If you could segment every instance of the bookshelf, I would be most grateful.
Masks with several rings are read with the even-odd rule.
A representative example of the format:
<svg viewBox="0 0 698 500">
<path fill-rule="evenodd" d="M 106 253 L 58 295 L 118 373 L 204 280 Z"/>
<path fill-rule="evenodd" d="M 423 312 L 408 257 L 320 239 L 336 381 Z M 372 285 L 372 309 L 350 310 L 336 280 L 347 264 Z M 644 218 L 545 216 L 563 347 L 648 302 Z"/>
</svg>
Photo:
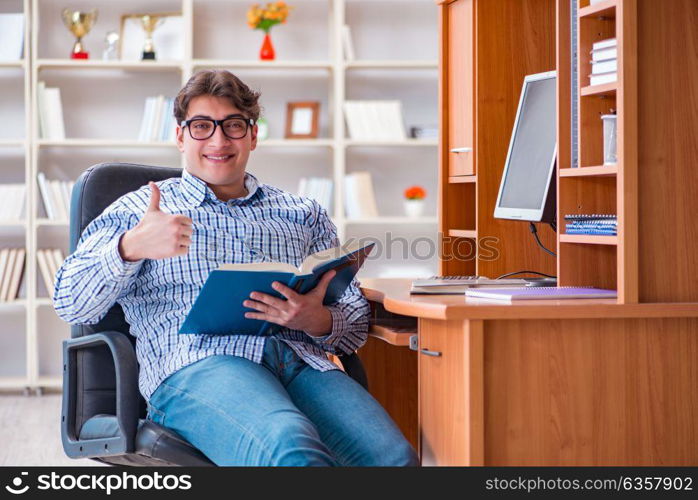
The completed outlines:
<svg viewBox="0 0 698 500">
<path fill-rule="evenodd" d="M 0 100 L 0 107 L 3 118 L 0 129 L 0 182 L 29 185 L 31 164 L 30 130 L 31 118 L 30 97 L 31 93 L 29 33 L 29 24 L 30 0 L 9 0 L 0 6 L 0 13 L 24 13 L 24 47 L 22 60 L 0 62 L 0 86 L 2 93 Z M 23 278 L 17 299 L 0 303 L 0 312 L 3 324 L 0 339 L 0 351 L 12 353 L 11 359 L 4 359 L 0 365 L 0 388 L 24 387 L 27 383 L 32 361 L 33 339 L 27 334 L 33 319 L 30 297 L 26 285 L 30 257 L 26 255 Z M 0 248 L 29 248 L 32 237 L 28 198 L 27 192 L 24 203 L 23 216 L 19 219 L 0 219 Z"/>
<path fill-rule="evenodd" d="M 493 277 L 520 270 L 533 270 L 556 275 L 561 286 L 592 286 L 618 289 L 619 304 L 694 302 L 698 299 L 697 263 L 692 250 L 698 238 L 692 219 L 698 208 L 694 193 L 698 186 L 698 179 L 692 166 L 698 159 L 695 146 L 698 69 L 687 63 L 686 47 L 694 47 L 695 29 L 690 20 L 698 14 L 698 4 L 689 0 L 658 2 L 643 0 L 608 0 L 591 5 L 590 0 L 508 1 L 457 0 L 440 2 L 440 72 L 439 105 L 442 126 L 439 148 L 440 229 L 445 256 L 440 263 L 440 274 L 479 274 Z M 557 249 L 556 259 L 538 249 L 524 223 L 494 220 L 492 216 L 524 75 L 554 69 L 558 72 L 558 151 L 557 204 L 558 234 L 539 224 L 539 234 L 546 248 Z M 617 81 L 590 86 L 592 44 L 608 38 L 617 38 Z M 617 236 L 571 235 L 564 232 L 564 214 L 617 214 Z M 602 114 L 617 111 L 617 163 L 604 165 Z M 509 26 L 496 24 L 496 19 L 529 19 L 528 28 L 511 30 Z M 572 99 L 578 109 L 577 136 L 572 140 Z M 471 253 L 459 260 L 444 258 L 456 253 L 458 245 Z M 577 54 L 577 81 L 572 82 L 572 48 Z M 578 12 L 574 21 L 577 45 L 572 47 L 572 7 Z M 495 252 L 482 248 L 484 239 L 494 243 Z M 471 147 L 471 152 L 455 153 L 451 149 Z M 572 164 L 572 147 L 577 151 L 577 166 Z M 465 54 L 457 52 L 453 46 L 466 47 Z M 523 55 L 512 59 L 507 54 Z"/>
<path fill-rule="evenodd" d="M 136 142 L 145 97 L 160 94 L 172 97 L 197 69 L 228 68 L 262 93 L 263 112 L 270 125 L 270 135 L 252 155 L 248 169 L 263 181 L 295 193 L 299 177 L 321 176 L 333 179 L 333 206 L 330 214 L 341 239 L 368 237 L 384 240 L 387 233 L 409 243 L 426 237 L 436 240 L 437 182 L 437 140 L 418 140 L 371 142 L 350 140 L 346 134 L 342 109 L 344 99 L 401 99 L 406 126 L 437 124 L 437 79 L 438 75 L 436 10 L 431 0 L 296 0 L 287 24 L 271 30 L 278 60 L 258 61 L 262 35 L 246 26 L 247 0 L 151 0 L 145 8 L 137 1 L 76 0 L 67 6 L 50 0 L 11 0 L 0 6 L 0 11 L 25 12 L 25 53 L 23 61 L 0 63 L 0 81 L 12 88 L 10 96 L 0 98 L 3 106 L 12 102 L 11 114 L 25 126 L 21 134 L 9 135 L 0 127 L 0 163 L 3 167 L 3 182 L 25 182 L 28 188 L 25 221 L 0 221 L 3 246 L 22 246 L 27 248 L 27 263 L 19 301 L 0 304 L 0 314 L 11 332 L 0 339 L 3 367 L 0 371 L 0 388 L 60 388 L 60 341 L 69 336 L 69 327 L 56 317 L 35 256 L 40 248 L 59 248 L 68 253 L 68 222 L 47 218 L 36 181 L 39 171 L 49 179 L 73 181 L 89 166 L 108 160 L 183 167 L 182 157 L 171 142 Z M 152 12 L 182 12 L 184 20 L 184 58 L 174 61 L 102 61 L 105 32 L 119 29 L 120 15 L 145 10 Z M 354 219 L 344 216 L 344 175 L 357 170 L 369 170 L 374 178 L 374 190 L 383 193 L 378 201 L 379 218 Z M 36 90 L 39 80 L 61 89 L 66 140 L 40 138 L 36 105 Z M 286 101 L 316 100 L 322 102 L 319 139 L 284 139 Z M 98 20 L 83 41 L 91 58 L 77 61 L 66 58 L 74 40 L 59 18 L 62 7 L 82 10 L 99 9 Z M 365 276 L 435 274 L 438 256 L 433 251 L 428 257 L 394 261 L 384 256 L 362 270 Z M 414 219 L 403 216 L 402 190 L 413 183 L 425 186 L 428 193 L 425 215 Z M 344 61 L 340 30 L 345 23 L 351 27 L 357 59 Z M 398 6 L 405 13 L 386 31 L 383 20 Z"/>
</svg>

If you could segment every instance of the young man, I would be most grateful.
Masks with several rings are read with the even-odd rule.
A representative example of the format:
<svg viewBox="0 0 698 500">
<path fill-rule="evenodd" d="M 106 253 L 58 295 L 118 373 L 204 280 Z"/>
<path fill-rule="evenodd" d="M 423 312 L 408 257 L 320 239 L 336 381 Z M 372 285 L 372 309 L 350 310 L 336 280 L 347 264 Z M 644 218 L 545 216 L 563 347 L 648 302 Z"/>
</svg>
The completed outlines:
<svg viewBox="0 0 698 500">
<path fill-rule="evenodd" d="M 261 183 L 245 170 L 249 155 L 256 146 L 259 95 L 229 72 L 209 70 L 194 75 L 176 97 L 177 143 L 187 162 L 182 177 L 152 183 L 115 201 L 86 228 L 76 250 L 58 271 L 54 302 L 57 314 L 69 323 L 97 323 L 115 302 L 121 303 L 132 334 L 137 337 L 136 350 L 140 366 L 139 387 L 148 404 L 148 417 L 180 434 L 218 465 L 417 465 L 417 455 L 381 406 L 360 386 L 328 360 L 325 353 L 353 352 L 366 342 L 369 307 L 354 281 L 338 303 L 323 307 L 322 300 L 332 274 L 327 273 L 316 288 L 303 296 L 278 283 L 276 288 L 287 300 L 254 291 L 244 305 L 254 310 L 246 316 L 283 325 L 273 337 L 194 335 L 178 335 L 178 330 L 210 271 L 225 263 L 256 262 L 266 258 L 298 265 L 310 253 L 339 245 L 333 224 L 318 203 Z"/>
</svg>

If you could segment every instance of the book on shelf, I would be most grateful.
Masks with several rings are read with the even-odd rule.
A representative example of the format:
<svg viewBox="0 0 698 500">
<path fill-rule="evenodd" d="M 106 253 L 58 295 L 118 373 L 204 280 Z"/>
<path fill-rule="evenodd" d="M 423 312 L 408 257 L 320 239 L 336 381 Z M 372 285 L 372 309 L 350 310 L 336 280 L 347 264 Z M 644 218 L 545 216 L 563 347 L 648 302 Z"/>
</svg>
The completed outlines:
<svg viewBox="0 0 698 500">
<path fill-rule="evenodd" d="M 592 45 L 592 51 L 595 50 L 599 50 L 606 49 L 614 47 L 617 47 L 617 39 L 615 38 L 608 38 L 610 39 L 606 39 L 595 42 Z"/>
<path fill-rule="evenodd" d="M 344 56 L 345 61 L 350 62 L 355 60 L 355 55 L 352 37 L 351 32 L 350 25 L 344 24 L 341 30 L 342 44 Z"/>
<path fill-rule="evenodd" d="M 618 68 L 617 65 L 617 61 L 616 57 L 611 59 L 602 60 L 596 61 L 591 60 L 592 66 L 592 75 L 597 75 L 601 74 L 606 73 L 616 72 Z"/>
<path fill-rule="evenodd" d="M 22 59 L 24 46 L 24 13 L 0 13 L 0 61 L 17 61 Z"/>
<path fill-rule="evenodd" d="M 487 299 L 496 301 L 509 303 L 530 300 L 553 300 L 576 299 L 609 299 L 617 297 L 617 292 L 613 290 L 600 289 L 591 287 L 526 287 L 524 288 L 501 288 L 479 289 L 470 289 L 465 292 L 466 297 L 481 299 Z"/>
<path fill-rule="evenodd" d="M 616 215 L 610 214 L 570 214 L 563 216 L 566 222 L 565 233 L 578 235 L 582 234 L 591 235 L 617 235 L 617 219 Z"/>
<path fill-rule="evenodd" d="M 591 57 L 592 62 L 598 61 L 602 61 L 612 59 L 617 59 L 617 47 L 611 47 L 605 49 L 591 50 Z"/>
<path fill-rule="evenodd" d="M 331 201 L 333 182 L 331 179 L 315 177 L 308 178 L 304 177 L 299 180 L 298 195 L 316 200 L 321 206 L 331 213 Z"/>
<path fill-rule="evenodd" d="M 144 104 L 144 109 L 138 137 L 139 142 L 162 142 L 175 140 L 175 121 L 173 113 L 174 109 L 174 98 L 167 98 L 162 95 L 152 97 L 147 97 Z"/>
<path fill-rule="evenodd" d="M 399 141 L 407 139 L 402 113 L 402 105 L 400 101 L 394 100 L 367 100 L 363 101 L 354 100 L 345 102 L 343 107 L 349 135 L 351 139 L 370 141 Z"/>
<path fill-rule="evenodd" d="M 607 83 L 611 83 L 617 81 L 617 73 L 614 71 L 610 72 L 598 74 L 593 74 L 589 76 L 590 85 L 599 85 Z"/>
<path fill-rule="evenodd" d="M 378 213 L 371 175 L 369 171 L 360 171 L 345 175 L 345 210 L 347 218 L 368 218 L 377 217 Z"/>
<path fill-rule="evenodd" d="M 11 184 L 0 184 L 0 220 L 21 220 L 24 212 L 26 193 L 26 187 L 24 184 L 15 183 Z"/>
<path fill-rule="evenodd" d="M 376 243 L 361 245 L 357 242 L 352 245 L 333 248 L 314 253 L 305 258 L 299 268 L 284 262 L 270 262 L 239 264 L 225 264 L 210 273 L 192 307 L 179 330 L 179 334 L 199 334 L 222 335 L 240 334 L 253 335 L 267 335 L 277 330 L 278 325 L 257 319 L 245 318 L 245 313 L 256 311 L 243 305 L 243 301 L 248 299 L 252 290 L 286 299 L 270 285 L 276 280 L 303 295 L 313 289 L 328 270 L 335 270 L 336 274 L 330 281 L 322 303 L 328 305 L 334 303 L 340 299 L 370 252 Z"/>
<path fill-rule="evenodd" d="M 15 300 L 18 296 L 24 269 L 26 250 L 23 248 L 5 248 L 0 251 L 0 301 L 5 302 Z"/>
<path fill-rule="evenodd" d="M 50 180 L 46 179 L 45 174 L 40 171 L 37 175 L 37 182 L 39 186 L 39 190 L 46 213 L 48 218 L 52 220 L 61 220 L 68 221 L 70 212 L 70 200 L 74 183 L 73 181 Z"/>
<path fill-rule="evenodd" d="M 38 249 L 36 255 L 38 264 L 44 285 L 50 298 L 53 294 L 56 275 L 64 260 L 63 254 L 60 249 Z"/>
<path fill-rule="evenodd" d="M 40 81 L 37 86 L 37 98 L 39 121 L 39 129 L 41 138 L 51 140 L 65 140 L 65 133 L 60 90 L 60 88 L 54 87 L 47 87 L 44 81 Z"/>
<path fill-rule="evenodd" d="M 37 260 L 42 279 L 49 296 L 52 297 L 55 283 L 55 273 L 53 272 L 52 257 L 47 254 L 51 251 L 50 250 L 42 249 L 37 249 Z"/>
<path fill-rule="evenodd" d="M 15 261 L 13 269 L 11 270 L 9 286 L 5 300 L 10 301 L 16 300 L 19 296 L 20 287 L 25 268 L 25 262 L 26 250 L 23 248 L 19 248 L 15 257 Z"/>
</svg>

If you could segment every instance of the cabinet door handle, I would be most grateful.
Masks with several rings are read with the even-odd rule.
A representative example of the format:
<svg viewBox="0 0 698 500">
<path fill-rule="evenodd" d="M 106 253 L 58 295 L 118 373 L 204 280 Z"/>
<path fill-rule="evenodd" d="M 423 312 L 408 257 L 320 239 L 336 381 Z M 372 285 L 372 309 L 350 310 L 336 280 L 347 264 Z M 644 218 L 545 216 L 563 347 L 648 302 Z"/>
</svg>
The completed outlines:
<svg viewBox="0 0 698 500">
<path fill-rule="evenodd" d="M 420 351 L 420 353 L 425 355 L 437 357 L 439 357 L 443 354 L 441 352 L 428 350 L 429 349 L 422 348 Z"/>
<path fill-rule="evenodd" d="M 460 153 L 471 152 L 473 148 L 469 147 L 461 147 L 459 148 L 453 148 L 449 151 L 451 152 L 454 153 Z"/>
</svg>

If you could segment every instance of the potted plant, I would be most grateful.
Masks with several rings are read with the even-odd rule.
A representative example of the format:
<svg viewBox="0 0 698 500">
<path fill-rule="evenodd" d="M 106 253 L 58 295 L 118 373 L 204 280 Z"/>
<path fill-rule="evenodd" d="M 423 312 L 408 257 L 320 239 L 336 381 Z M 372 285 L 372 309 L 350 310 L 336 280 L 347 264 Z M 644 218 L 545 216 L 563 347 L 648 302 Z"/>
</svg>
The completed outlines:
<svg viewBox="0 0 698 500">
<path fill-rule="evenodd" d="M 404 192 L 404 206 L 406 215 L 410 217 L 418 217 L 423 214 L 424 206 L 424 199 L 426 196 L 426 191 L 423 187 L 415 185 L 407 188 Z"/>
<path fill-rule="evenodd" d="M 263 30 L 265 33 L 263 44 L 260 51 L 260 59 L 265 60 L 275 60 L 275 52 L 269 32 L 272 26 L 281 23 L 285 23 L 291 8 L 283 1 L 266 3 L 266 7 L 262 8 L 258 3 L 251 6 L 247 13 L 248 24 L 250 28 L 255 29 Z"/>
</svg>

